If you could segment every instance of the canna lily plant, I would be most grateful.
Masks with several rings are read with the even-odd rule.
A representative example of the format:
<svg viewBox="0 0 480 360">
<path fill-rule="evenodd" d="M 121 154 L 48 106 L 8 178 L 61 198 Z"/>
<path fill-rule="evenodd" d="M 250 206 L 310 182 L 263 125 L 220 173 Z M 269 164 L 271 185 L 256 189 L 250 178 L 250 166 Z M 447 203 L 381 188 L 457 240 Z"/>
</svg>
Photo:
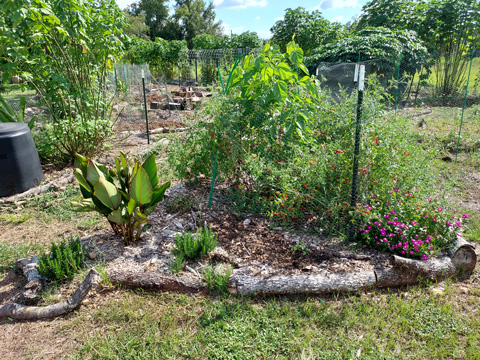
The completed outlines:
<svg viewBox="0 0 480 360">
<path fill-rule="evenodd" d="M 149 216 L 155 209 L 158 203 L 163 200 L 166 189 L 170 187 L 170 181 L 160 186 L 158 177 L 154 154 L 150 155 L 142 165 L 130 159 L 127 160 L 124 154 L 120 152 L 120 157 L 115 159 L 115 169 L 108 169 L 104 166 L 97 163 L 76 153 L 74 175 L 79 184 L 84 200 L 80 202 L 73 202 L 74 209 L 81 212 L 96 211 L 105 216 L 109 222 L 116 235 L 121 233 L 127 246 L 131 241 L 138 241 L 143 231 L 151 227 L 147 222 Z"/>
</svg>

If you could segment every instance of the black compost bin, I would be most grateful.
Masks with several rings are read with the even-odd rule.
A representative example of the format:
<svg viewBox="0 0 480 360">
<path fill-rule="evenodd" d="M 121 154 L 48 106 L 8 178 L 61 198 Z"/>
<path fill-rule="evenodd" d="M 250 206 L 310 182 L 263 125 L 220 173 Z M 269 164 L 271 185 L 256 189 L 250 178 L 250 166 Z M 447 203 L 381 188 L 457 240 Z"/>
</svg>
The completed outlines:
<svg viewBox="0 0 480 360">
<path fill-rule="evenodd" d="M 20 123 L 0 123 L 0 197 L 10 196 L 19 193 L 23 192 L 39 184 L 43 178 L 43 174 L 37 151 L 30 130 L 26 124 Z"/>
</svg>

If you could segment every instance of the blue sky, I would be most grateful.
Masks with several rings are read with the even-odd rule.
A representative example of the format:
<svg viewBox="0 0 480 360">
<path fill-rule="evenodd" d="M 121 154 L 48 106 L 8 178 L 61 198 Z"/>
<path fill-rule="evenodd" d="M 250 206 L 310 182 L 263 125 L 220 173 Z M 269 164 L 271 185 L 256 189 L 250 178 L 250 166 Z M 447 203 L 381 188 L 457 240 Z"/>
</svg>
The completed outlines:
<svg viewBox="0 0 480 360">
<path fill-rule="evenodd" d="M 362 6 L 369 0 L 302 0 L 298 1 L 284 0 L 214 0 L 216 16 L 217 19 L 223 21 L 224 33 L 230 35 L 231 30 L 235 34 L 239 34 L 245 31 L 256 31 L 261 38 L 268 38 L 272 35 L 269 30 L 274 24 L 278 20 L 282 18 L 287 8 L 296 8 L 300 6 L 305 8 L 310 11 L 315 10 L 321 11 L 323 16 L 331 21 L 337 21 L 344 24 L 360 13 Z M 115 0 L 121 9 L 136 1 L 129 0 Z"/>
</svg>

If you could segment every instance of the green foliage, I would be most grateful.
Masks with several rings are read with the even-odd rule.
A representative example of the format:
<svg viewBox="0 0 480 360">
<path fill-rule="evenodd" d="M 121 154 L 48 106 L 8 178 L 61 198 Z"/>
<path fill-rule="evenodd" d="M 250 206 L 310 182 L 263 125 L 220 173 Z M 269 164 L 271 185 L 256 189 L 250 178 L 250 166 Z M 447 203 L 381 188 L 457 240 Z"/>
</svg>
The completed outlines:
<svg viewBox="0 0 480 360">
<path fill-rule="evenodd" d="M 182 30 L 183 38 L 187 43 L 189 49 L 193 49 L 193 38 L 200 34 L 204 34 L 219 35 L 221 32 L 221 21 L 215 22 L 215 15 L 213 2 L 206 3 L 204 0 L 176 0 L 175 11 L 173 18 L 177 24 L 179 24 Z"/>
<path fill-rule="evenodd" d="M 247 56 L 244 61 L 233 73 L 230 79 L 231 88 L 226 96 L 214 99 L 203 107 L 204 114 L 191 125 L 194 130 L 177 141 L 176 150 L 171 153 L 169 158 L 179 177 L 196 180 L 199 176 L 211 177 L 214 160 L 218 156 L 217 177 L 230 185 L 231 205 L 266 214 L 279 223 L 287 225 L 305 224 L 327 231 L 342 232 L 348 219 L 352 184 L 352 170 L 357 99 L 356 94 L 340 94 L 337 102 L 333 101 L 328 91 L 320 90 L 318 82 L 311 77 L 299 77 L 295 70 L 304 68 L 301 50 L 292 43 L 286 54 L 281 54 L 278 48 L 268 45 L 259 57 Z M 383 110 L 389 99 L 374 77 L 370 76 L 363 107 L 360 166 L 357 185 L 360 203 L 373 190 L 383 195 L 397 184 L 423 190 L 431 184 L 432 178 L 428 176 L 428 159 L 416 142 L 405 130 L 405 124 L 399 119 L 395 122 L 382 118 L 385 114 Z"/>
<path fill-rule="evenodd" d="M 184 255 L 181 253 L 176 253 L 178 254 L 173 257 L 172 257 L 170 266 L 172 273 L 178 273 L 181 271 L 184 259 Z"/>
<path fill-rule="evenodd" d="M 6 123 L 9 122 L 14 122 L 25 123 L 25 107 L 26 101 L 25 97 L 20 97 L 20 109 L 18 113 L 13 109 L 0 93 L 0 122 Z M 32 129 L 35 121 L 35 116 L 27 124 L 30 129 Z"/>
<path fill-rule="evenodd" d="M 232 273 L 232 269 L 230 266 L 223 275 L 214 268 L 212 267 L 206 267 L 203 272 L 203 277 L 207 285 L 208 290 L 213 293 L 222 295 L 228 293 L 228 284 L 230 276 Z"/>
<path fill-rule="evenodd" d="M 167 20 L 168 16 L 168 9 L 165 4 L 166 0 L 140 0 L 134 3 L 129 6 L 127 10 L 132 16 L 141 17 L 145 18 L 145 25 L 148 29 L 148 34 L 152 42 L 156 38 L 161 36 L 162 30 Z"/>
<path fill-rule="evenodd" d="M 146 20 L 145 13 L 142 13 L 138 15 L 134 15 L 127 11 L 124 11 L 124 15 L 126 20 L 126 24 L 124 26 L 123 31 L 127 36 L 131 37 L 135 37 L 143 39 L 148 39 L 148 34 L 149 28 L 146 24 Z"/>
<path fill-rule="evenodd" d="M 0 49 L 0 59 L 5 63 L 2 67 L 2 74 L 5 80 L 13 74 L 19 74 L 26 85 L 36 89 L 53 120 L 53 126 L 62 127 L 70 123 L 72 118 L 77 119 L 83 124 L 109 118 L 111 109 L 109 94 L 106 90 L 107 72 L 122 53 L 122 47 L 124 17 L 114 0 L 104 0 L 92 2 L 73 0 L 25 0 L 21 1 L 9 1 L 0 8 L 0 41 L 3 45 Z M 73 156 L 72 152 L 65 153 L 64 144 L 54 142 L 58 157 Z"/>
<path fill-rule="evenodd" d="M 307 255 L 311 250 L 307 247 L 303 241 L 298 244 L 291 247 L 291 251 L 294 253 L 301 252 L 303 256 Z"/>
<path fill-rule="evenodd" d="M 225 49 L 225 48 L 236 49 L 242 48 L 251 49 L 259 48 L 261 45 L 261 41 L 258 36 L 255 32 L 246 31 L 239 35 L 235 35 L 231 37 L 227 36 L 216 36 L 208 34 L 201 34 L 196 36 L 192 39 L 193 45 L 193 49 L 198 50 Z"/>
<path fill-rule="evenodd" d="M 115 158 L 115 169 L 108 169 L 104 166 L 97 164 L 92 160 L 77 154 L 75 161 L 75 177 L 79 183 L 81 191 L 85 199 L 81 202 L 73 203 L 77 211 L 95 211 L 105 216 L 116 234 L 121 233 L 127 245 L 132 241 L 138 241 L 143 231 L 151 227 L 147 222 L 149 216 L 155 209 L 158 203 L 163 199 L 166 190 L 170 185 L 170 181 L 160 186 L 158 177 L 154 154 L 150 155 L 142 165 L 130 159 L 127 160 L 124 154 L 120 152 L 120 158 Z"/>
<path fill-rule="evenodd" d="M 294 9 L 289 8 L 285 10 L 285 14 L 283 19 L 277 21 L 270 30 L 273 35 L 271 39 L 272 42 L 279 45 L 283 53 L 287 50 L 287 44 L 294 40 L 304 52 L 308 56 L 311 50 L 336 40 L 342 37 L 343 27 L 338 23 L 332 23 L 323 17 L 319 11 L 315 10 L 311 12 L 302 7 Z"/>
<path fill-rule="evenodd" d="M 163 74 L 168 78 L 173 78 L 174 68 L 175 66 L 179 66 L 188 59 L 186 41 L 168 41 L 157 37 L 154 42 L 137 38 L 133 38 L 126 54 L 126 60 L 133 64 L 148 63 L 152 72 Z"/>
<path fill-rule="evenodd" d="M 39 259 L 38 271 L 40 275 L 54 282 L 61 282 L 73 279 L 74 275 L 81 270 L 85 263 L 86 253 L 85 247 L 78 238 L 76 239 L 71 239 L 67 242 L 63 241 L 59 244 L 52 243 L 49 253 L 45 253 L 40 256 Z"/>
<path fill-rule="evenodd" d="M 415 33 L 411 31 L 397 30 L 392 30 L 385 28 L 366 28 L 354 33 L 347 37 L 320 47 L 312 51 L 310 56 L 305 60 L 310 68 L 315 68 L 319 62 L 350 62 L 354 63 L 358 62 L 360 56 L 360 61 L 372 60 L 373 65 L 376 69 L 377 75 L 382 75 L 390 80 L 396 73 L 398 67 L 399 55 L 402 55 L 402 67 L 410 77 L 423 68 L 429 73 L 429 69 L 431 65 L 430 55 L 425 45 L 420 41 Z"/>
<path fill-rule="evenodd" d="M 181 195 L 169 200 L 165 202 L 165 207 L 168 213 L 184 213 L 191 209 L 194 204 L 194 200 L 191 196 L 187 195 Z"/>
<path fill-rule="evenodd" d="M 185 259 L 190 260 L 194 260 L 200 258 L 216 248 L 218 236 L 213 233 L 211 226 L 206 228 L 206 226 L 202 228 L 197 228 L 197 232 L 194 234 L 188 232 L 182 235 L 176 235 L 175 247 L 173 251 L 174 255 L 181 256 Z"/>
</svg>

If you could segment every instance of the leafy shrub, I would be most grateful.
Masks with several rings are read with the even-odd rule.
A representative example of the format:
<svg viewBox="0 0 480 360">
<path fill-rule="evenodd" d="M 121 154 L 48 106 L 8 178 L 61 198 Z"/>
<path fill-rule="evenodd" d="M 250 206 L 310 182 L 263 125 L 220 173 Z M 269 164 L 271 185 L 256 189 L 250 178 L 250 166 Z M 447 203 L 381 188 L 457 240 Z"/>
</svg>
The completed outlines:
<svg viewBox="0 0 480 360">
<path fill-rule="evenodd" d="M 174 273 L 178 273 L 181 271 L 184 259 L 184 255 L 181 253 L 177 253 L 177 255 L 172 258 L 171 261 L 170 267 L 172 272 Z"/>
<path fill-rule="evenodd" d="M 10 105 L 0 93 L 0 122 L 15 122 L 24 123 L 25 117 L 25 113 L 26 97 L 20 97 L 20 109 L 17 113 Z M 31 130 L 34 124 L 35 118 L 34 116 L 27 124 Z"/>
<path fill-rule="evenodd" d="M 417 191 L 403 193 L 396 187 L 386 195 L 380 196 L 372 195 L 370 200 L 366 205 L 357 204 L 357 210 L 361 216 L 360 225 L 358 229 L 361 241 L 375 248 L 407 257 L 420 258 L 427 261 L 429 255 L 448 248 L 457 238 L 457 233 L 461 231 L 463 220 L 468 219 L 468 215 L 464 214 L 460 217 L 457 212 L 444 206 L 437 196 L 423 201 L 417 195 Z"/>
<path fill-rule="evenodd" d="M 178 256 L 181 255 L 184 259 L 191 260 L 198 259 L 205 255 L 211 251 L 215 248 L 217 244 L 217 240 L 218 236 L 213 233 L 211 226 L 209 227 L 197 228 L 197 233 L 193 234 L 189 232 L 186 233 L 182 236 L 177 234 L 175 243 L 175 247 L 173 251 L 174 255 Z"/>
<path fill-rule="evenodd" d="M 63 241 L 57 245 L 52 243 L 49 254 L 42 254 L 39 259 L 38 271 L 40 275 L 53 281 L 57 281 L 59 282 L 71 280 L 74 276 L 85 265 L 86 251 L 85 246 L 81 243 L 79 239 L 71 240 L 67 242 Z"/>
<path fill-rule="evenodd" d="M 151 227 L 147 222 L 149 216 L 155 209 L 158 203 L 163 199 L 166 190 L 170 185 L 170 181 L 160 186 L 157 171 L 155 155 L 151 154 L 142 165 L 130 159 L 126 159 L 123 153 L 120 153 L 120 158 L 115 158 L 115 169 L 108 169 L 104 166 L 97 164 L 93 161 L 77 154 L 75 161 L 75 177 L 79 183 L 81 192 L 86 200 L 79 203 L 73 203 L 78 211 L 96 211 L 105 216 L 116 234 L 121 233 L 127 245 L 132 241 L 138 241 L 143 231 Z"/>
<path fill-rule="evenodd" d="M 213 293 L 222 294 L 228 293 L 228 284 L 230 276 L 232 272 L 232 268 L 230 266 L 224 274 L 217 272 L 213 267 L 208 267 L 204 269 L 203 274 L 204 280 L 206 281 L 208 290 Z"/>
<path fill-rule="evenodd" d="M 86 119 L 81 116 L 77 116 L 57 120 L 52 122 L 48 121 L 36 129 L 37 133 L 35 137 L 40 158 L 45 161 L 67 161 L 73 158 L 77 152 L 89 156 L 95 153 L 99 148 L 103 148 L 105 140 L 113 134 L 113 122 L 107 119 L 101 118 L 94 118 Z"/>
</svg>

